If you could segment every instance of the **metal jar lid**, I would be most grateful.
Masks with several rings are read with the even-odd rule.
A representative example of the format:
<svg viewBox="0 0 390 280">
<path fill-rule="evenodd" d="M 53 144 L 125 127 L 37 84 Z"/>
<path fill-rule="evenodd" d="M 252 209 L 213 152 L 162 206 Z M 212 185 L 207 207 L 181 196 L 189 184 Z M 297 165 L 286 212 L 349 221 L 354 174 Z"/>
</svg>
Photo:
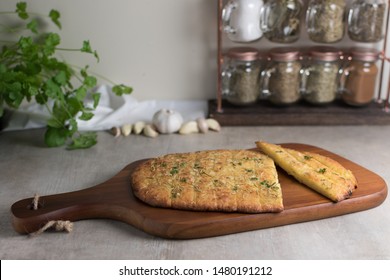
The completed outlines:
<svg viewBox="0 0 390 280">
<path fill-rule="evenodd" d="M 243 61 L 253 61 L 259 59 L 260 54 L 258 50 L 254 48 L 246 47 L 235 47 L 237 48 L 232 48 L 228 50 L 227 55 L 230 59 L 231 58 Z"/>
<path fill-rule="evenodd" d="M 277 61 L 284 61 L 282 62 L 293 61 L 298 60 L 299 58 L 300 53 L 298 49 L 294 48 L 283 47 L 279 48 L 275 48 L 270 50 L 270 56 L 272 60 Z"/>
<path fill-rule="evenodd" d="M 315 48 L 311 48 L 309 52 L 311 58 L 315 60 L 331 62 L 329 61 L 336 61 L 340 59 L 343 54 L 342 51 L 332 47 L 313 47 Z"/>
<path fill-rule="evenodd" d="M 378 60 L 380 52 L 378 50 L 371 48 L 353 48 L 350 50 L 350 54 L 353 60 L 354 59 L 355 59 L 368 62 L 374 62 Z"/>
</svg>

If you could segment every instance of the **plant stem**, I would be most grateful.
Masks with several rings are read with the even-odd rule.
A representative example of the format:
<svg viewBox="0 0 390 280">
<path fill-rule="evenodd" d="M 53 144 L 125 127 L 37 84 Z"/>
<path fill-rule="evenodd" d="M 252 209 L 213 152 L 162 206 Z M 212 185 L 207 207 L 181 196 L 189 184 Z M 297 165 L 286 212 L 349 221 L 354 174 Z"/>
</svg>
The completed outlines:
<svg viewBox="0 0 390 280">
<path fill-rule="evenodd" d="M 92 71 L 87 71 L 93 75 L 98 77 L 104 80 L 113 85 L 117 84 L 116 83 L 108 78 L 102 75 Z M 69 64 L 69 66 L 71 66 L 73 68 L 79 69 L 79 70 L 83 69 L 83 68 L 76 65 Z"/>
<path fill-rule="evenodd" d="M 66 48 L 55 48 L 56 50 L 63 51 L 67 51 L 80 52 L 80 49 L 76 49 Z"/>
<path fill-rule="evenodd" d="M 2 11 L 1 10 L 0 15 L 18 15 L 18 13 L 14 11 Z M 45 17 L 47 18 L 48 16 L 44 14 L 33 12 L 27 12 L 30 17 L 30 15 L 40 17 Z"/>
</svg>

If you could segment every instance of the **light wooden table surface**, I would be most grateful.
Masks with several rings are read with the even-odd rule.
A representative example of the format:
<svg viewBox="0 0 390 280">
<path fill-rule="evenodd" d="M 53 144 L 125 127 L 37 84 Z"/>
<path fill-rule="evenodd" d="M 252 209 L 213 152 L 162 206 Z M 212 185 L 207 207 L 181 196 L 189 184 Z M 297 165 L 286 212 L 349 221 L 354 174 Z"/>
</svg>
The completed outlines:
<svg viewBox="0 0 390 280">
<path fill-rule="evenodd" d="M 186 152 L 209 149 L 229 149 L 254 148 L 254 141 L 261 140 L 277 143 L 302 143 L 317 146 L 342 156 L 380 175 L 386 182 L 390 182 L 390 126 L 370 126 L 298 127 L 223 127 L 221 132 L 192 135 L 162 135 L 155 139 L 132 135 L 126 138 L 116 138 L 105 132 L 99 132 L 98 145 L 88 150 L 68 151 L 63 148 L 45 148 L 42 141 L 44 130 L 30 130 L 15 132 L 2 132 L 0 136 L 0 259 L 222 259 L 385 259 L 390 259 L 390 204 L 388 199 L 378 207 L 365 211 L 327 219 L 217 237 L 191 240 L 167 240 L 149 235 L 127 224 L 110 220 L 87 220 L 75 222 L 73 233 L 46 233 L 34 238 L 20 235 L 13 230 L 11 222 L 10 206 L 18 200 L 31 197 L 36 193 L 46 195 L 61 193 L 87 188 L 107 180 L 129 163 L 137 160 L 175 152 Z"/>
</svg>

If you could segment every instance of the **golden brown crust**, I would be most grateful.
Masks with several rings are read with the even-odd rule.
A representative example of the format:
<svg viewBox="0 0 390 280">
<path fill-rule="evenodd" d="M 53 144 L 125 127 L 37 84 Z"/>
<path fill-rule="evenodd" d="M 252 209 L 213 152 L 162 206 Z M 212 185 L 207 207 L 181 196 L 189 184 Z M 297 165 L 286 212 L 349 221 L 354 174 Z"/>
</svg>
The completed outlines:
<svg viewBox="0 0 390 280">
<path fill-rule="evenodd" d="M 148 204 L 154 206 L 188 210 L 207 211 L 218 211 L 251 213 L 272 212 L 279 212 L 283 210 L 282 193 L 273 159 L 257 151 L 241 150 L 214 150 L 212 151 L 202 151 L 191 153 L 171 154 L 151 159 L 139 165 L 133 173 L 131 179 L 133 191 L 136 197 Z"/>
<path fill-rule="evenodd" d="M 339 163 L 331 158 L 314 153 L 308 152 L 302 152 L 286 148 L 274 144 L 258 141 L 260 142 L 256 142 L 257 147 L 263 152 L 272 158 L 275 162 L 279 166 L 302 183 L 332 200 L 336 202 L 343 200 L 351 196 L 353 191 L 357 186 L 357 181 L 351 171 L 346 169 Z"/>
</svg>

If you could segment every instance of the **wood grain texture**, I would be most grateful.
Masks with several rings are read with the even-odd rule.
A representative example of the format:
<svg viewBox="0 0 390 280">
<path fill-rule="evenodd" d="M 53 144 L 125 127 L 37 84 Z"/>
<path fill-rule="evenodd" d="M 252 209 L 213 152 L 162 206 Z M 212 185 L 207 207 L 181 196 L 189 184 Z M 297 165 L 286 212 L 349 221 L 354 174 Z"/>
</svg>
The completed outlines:
<svg viewBox="0 0 390 280">
<path fill-rule="evenodd" d="M 235 213 L 205 212 L 185 211 L 150 207 L 134 197 L 132 193 L 129 177 L 134 169 L 141 161 L 131 163 L 112 178 L 105 182 L 93 187 L 78 191 L 41 197 L 39 210 L 31 210 L 31 204 L 32 198 L 23 199 L 13 204 L 11 208 L 14 229 L 20 233 L 27 233 L 34 232 L 50 220 L 66 220 L 75 221 L 85 219 L 113 219 L 127 223 L 150 234 L 166 238 L 181 239 L 201 238 L 235 233 L 303 222 L 331 217 L 366 210 L 380 205 L 385 199 L 387 195 L 387 187 L 385 181 L 378 175 L 348 160 L 330 152 L 317 147 L 301 144 L 290 143 L 281 145 L 289 148 L 313 152 L 328 156 L 336 160 L 354 173 L 358 181 L 358 188 L 349 199 L 335 203 L 302 185 L 282 171 L 278 169 L 279 179 L 282 187 L 285 209 L 282 213 L 247 214 Z"/>
</svg>

